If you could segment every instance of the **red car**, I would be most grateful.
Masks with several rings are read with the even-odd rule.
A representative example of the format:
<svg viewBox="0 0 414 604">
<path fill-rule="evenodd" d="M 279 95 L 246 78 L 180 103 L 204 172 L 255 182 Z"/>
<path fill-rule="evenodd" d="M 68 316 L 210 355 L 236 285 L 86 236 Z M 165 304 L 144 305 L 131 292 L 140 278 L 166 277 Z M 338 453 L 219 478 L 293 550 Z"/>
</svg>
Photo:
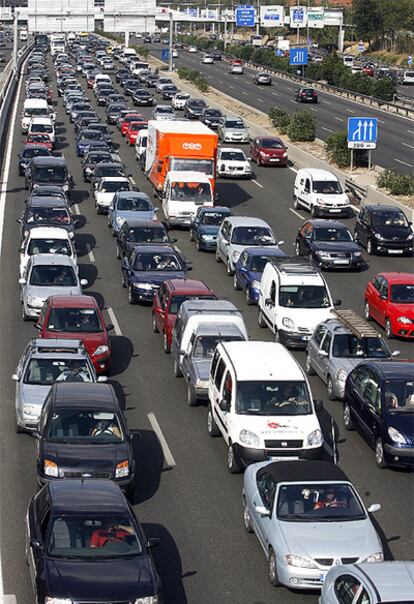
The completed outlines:
<svg viewBox="0 0 414 604">
<path fill-rule="evenodd" d="M 121 121 L 121 133 L 124 137 L 126 133 L 130 122 L 145 122 L 145 119 L 142 114 L 136 113 L 127 113 Z"/>
<path fill-rule="evenodd" d="M 277 165 L 286 166 L 288 163 L 288 159 L 287 148 L 280 138 L 268 136 L 264 136 L 262 137 L 256 137 L 252 140 L 250 148 L 250 157 L 259 165 Z"/>
<path fill-rule="evenodd" d="M 163 282 L 155 295 L 153 299 L 152 316 L 152 323 L 153 331 L 157 333 L 160 332 L 163 337 L 163 346 L 164 352 L 169 353 L 171 348 L 172 339 L 172 335 L 178 311 L 181 305 L 185 300 L 194 299 L 200 299 L 213 300 L 217 298 L 213 291 L 202 281 L 189 279 L 172 279 Z"/>
<path fill-rule="evenodd" d="M 372 318 L 385 328 L 386 335 L 389 339 L 395 336 L 405 338 L 414 339 L 414 274 L 410 273 L 396 272 L 383 273 L 378 273 L 368 284 L 364 295 L 365 313 L 366 320 Z"/>
<path fill-rule="evenodd" d="M 48 134 L 44 133 L 32 133 L 27 136 L 25 144 L 26 146 L 31 145 L 41 146 L 51 151 L 53 150 L 53 144 Z"/>
<path fill-rule="evenodd" d="M 135 144 L 139 130 L 147 128 L 147 122 L 139 121 L 140 122 L 135 121 L 133 122 L 129 122 L 127 130 L 125 134 L 125 137 L 130 146 L 135 145 Z"/>
<path fill-rule="evenodd" d="M 367 66 L 369 65 L 362 67 L 362 73 L 368 76 L 374 76 L 374 70 L 372 66 Z"/>
<path fill-rule="evenodd" d="M 112 324 L 105 325 L 102 313 L 95 299 L 91 296 L 79 295 L 63 296 L 50 296 L 45 302 L 36 326 L 39 330 L 39 337 L 50 338 L 81 339 L 95 367 L 97 374 L 105 374 L 109 372 L 111 361 L 111 347 L 108 332 L 114 328 Z"/>
</svg>

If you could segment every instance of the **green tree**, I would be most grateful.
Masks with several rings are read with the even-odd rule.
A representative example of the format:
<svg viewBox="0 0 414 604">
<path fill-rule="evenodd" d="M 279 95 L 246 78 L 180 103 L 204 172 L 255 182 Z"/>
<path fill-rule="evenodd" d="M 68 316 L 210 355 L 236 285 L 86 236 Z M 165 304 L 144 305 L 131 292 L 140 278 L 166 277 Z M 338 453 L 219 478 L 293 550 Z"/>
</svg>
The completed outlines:
<svg viewBox="0 0 414 604">
<path fill-rule="evenodd" d="M 353 0 L 353 20 L 356 30 L 358 36 L 364 40 L 368 40 L 370 44 L 383 30 L 383 20 L 380 8 L 380 0 Z M 395 1 L 394 4 L 398 4 Z"/>
</svg>

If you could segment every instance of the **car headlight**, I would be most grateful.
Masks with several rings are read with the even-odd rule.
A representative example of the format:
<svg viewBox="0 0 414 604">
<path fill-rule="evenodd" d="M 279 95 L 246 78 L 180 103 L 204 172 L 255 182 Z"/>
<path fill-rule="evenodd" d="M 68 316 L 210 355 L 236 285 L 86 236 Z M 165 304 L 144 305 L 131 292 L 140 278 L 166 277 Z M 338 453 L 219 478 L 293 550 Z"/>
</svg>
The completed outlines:
<svg viewBox="0 0 414 604">
<path fill-rule="evenodd" d="M 47 596 L 45 599 L 45 604 L 73 604 L 73 601 L 70 599 L 55 597 Z"/>
<path fill-rule="evenodd" d="M 27 302 L 29 305 L 36 306 L 42 306 L 43 302 L 43 301 L 41 298 L 28 294 L 27 298 Z"/>
<path fill-rule="evenodd" d="M 85 169 L 85 173 L 90 174 L 92 173 L 92 169 L 90 167 L 86 167 Z"/>
<path fill-rule="evenodd" d="M 235 263 L 236 261 L 237 263 L 237 261 L 240 256 L 240 252 L 239 251 L 235 251 L 232 253 L 232 257 Z"/>
<path fill-rule="evenodd" d="M 316 429 L 310 433 L 307 438 L 307 444 L 310 446 L 318 446 L 322 445 L 323 440 L 322 433 L 320 429 Z"/>
<path fill-rule="evenodd" d="M 316 251 L 316 254 L 321 258 L 326 259 L 330 259 L 330 253 L 326 251 Z"/>
<path fill-rule="evenodd" d="M 345 382 L 347 377 L 347 373 L 344 368 L 339 368 L 336 373 L 336 380 L 340 382 Z"/>
<path fill-rule="evenodd" d="M 295 325 L 293 321 L 293 320 L 288 317 L 284 317 L 282 320 L 282 325 L 289 331 L 294 331 L 295 329 Z"/>
<path fill-rule="evenodd" d="M 115 471 L 115 478 L 123 478 L 128 476 L 129 474 L 129 464 L 128 460 L 125 460 L 117 464 Z"/>
<path fill-rule="evenodd" d="M 319 205 L 323 206 L 326 205 L 325 200 L 322 198 L 317 198 L 316 201 Z"/>
<path fill-rule="evenodd" d="M 135 600 L 135 604 L 158 604 L 159 600 L 157 595 L 153 596 L 148 596 L 139 598 Z"/>
<path fill-rule="evenodd" d="M 256 280 L 253 280 L 250 285 L 251 289 L 255 289 L 259 291 L 260 291 L 260 285 L 261 287 L 260 281 Z"/>
<path fill-rule="evenodd" d="M 268 157 L 268 153 L 264 152 L 265 151 L 260 151 L 259 154 L 264 157 Z"/>
<path fill-rule="evenodd" d="M 353 252 L 353 254 L 355 257 L 359 257 L 362 256 L 362 252 L 360 251 L 357 251 Z"/>
<path fill-rule="evenodd" d="M 33 416 L 38 416 L 40 413 L 40 409 L 38 406 L 31 404 L 24 404 L 23 409 L 23 413 L 24 415 Z"/>
<path fill-rule="evenodd" d="M 285 152 L 282 154 L 282 158 L 283 156 L 284 158 L 288 156 L 287 152 Z"/>
<path fill-rule="evenodd" d="M 411 324 L 411 322 L 412 322 L 410 318 L 405 316 L 401 316 L 399 317 L 398 317 L 397 321 L 404 324 Z"/>
<path fill-rule="evenodd" d="M 46 476 L 55 477 L 57 478 L 59 474 L 58 469 L 58 465 L 53 461 L 46 459 L 44 461 L 44 473 Z"/>
<path fill-rule="evenodd" d="M 408 235 L 407 240 L 412 240 L 414 238 L 414 234 L 412 233 Z"/>
<path fill-rule="evenodd" d="M 373 554 L 372 554 L 365 559 L 364 562 L 372 563 L 377 562 L 382 562 L 384 561 L 384 557 L 383 552 L 377 552 Z"/>
<path fill-rule="evenodd" d="M 260 445 L 260 440 L 258 436 L 253 432 L 245 429 L 242 429 L 239 435 L 239 439 L 241 443 L 247 446 L 253 447 L 257 447 L 257 449 Z"/>
<path fill-rule="evenodd" d="M 109 352 L 109 347 L 106 345 L 102 345 L 98 347 L 97 347 L 92 356 L 99 356 L 105 354 Z"/>
<path fill-rule="evenodd" d="M 199 237 L 204 241 L 212 241 L 216 238 L 212 235 L 204 234 Z"/>
<path fill-rule="evenodd" d="M 133 285 L 135 288 L 147 290 L 147 291 L 152 290 L 153 285 L 149 283 L 137 282 L 138 283 L 133 283 Z"/>
<path fill-rule="evenodd" d="M 312 560 L 299 556 L 291 554 L 284 555 L 285 564 L 291 566 L 302 568 L 315 569 L 317 567 Z"/>
<path fill-rule="evenodd" d="M 124 222 L 126 220 L 122 217 L 117 215 L 116 220 L 117 225 L 121 226 Z"/>
<path fill-rule="evenodd" d="M 388 427 L 388 434 L 392 441 L 399 444 L 407 444 L 406 438 L 402 435 L 399 431 L 392 427 Z"/>
<path fill-rule="evenodd" d="M 384 240 L 385 238 L 379 233 L 375 233 L 374 236 L 376 239 L 380 240 Z"/>
<path fill-rule="evenodd" d="M 208 389 L 209 384 L 209 380 L 206 380 L 198 378 L 195 383 L 195 384 L 197 388 L 201 388 Z"/>
</svg>

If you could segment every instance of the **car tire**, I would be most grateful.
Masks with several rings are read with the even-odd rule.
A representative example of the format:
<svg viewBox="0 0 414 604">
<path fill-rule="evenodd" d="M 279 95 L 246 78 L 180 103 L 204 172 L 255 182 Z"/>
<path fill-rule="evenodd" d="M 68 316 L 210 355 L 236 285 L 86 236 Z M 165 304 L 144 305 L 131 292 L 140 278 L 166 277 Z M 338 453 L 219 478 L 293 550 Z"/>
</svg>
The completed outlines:
<svg viewBox="0 0 414 604">
<path fill-rule="evenodd" d="M 194 237 L 191 229 L 190 228 L 189 235 L 190 242 L 193 242 L 194 241 Z"/>
<path fill-rule="evenodd" d="M 24 307 L 24 303 L 23 305 L 22 308 L 22 318 L 24 322 L 28 322 L 29 320 L 29 318 L 25 311 Z"/>
<path fill-rule="evenodd" d="M 222 260 L 219 255 L 218 249 L 216 249 L 215 258 L 217 263 L 222 263 Z"/>
<path fill-rule="evenodd" d="M 164 353 L 169 354 L 170 354 L 171 350 L 170 346 L 168 342 L 167 334 L 164 331 L 163 338 L 163 349 Z"/>
<path fill-rule="evenodd" d="M 343 420 L 344 426 L 347 431 L 352 431 L 355 429 L 354 426 L 352 419 L 351 412 L 349 404 L 345 402 L 344 404 L 343 411 Z"/>
<path fill-rule="evenodd" d="M 182 377 L 182 373 L 179 365 L 176 359 L 174 359 L 173 368 L 173 373 L 176 378 Z"/>
<path fill-rule="evenodd" d="M 268 564 L 268 576 L 270 584 L 274 587 L 277 587 L 281 585 L 279 579 L 278 575 L 277 566 L 276 555 L 272 547 L 269 549 Z"/>
<path fill-rule="evenodd" d="M 293 205 L 295 209 L 300 209 L 300 205 L 298 197 L 295 194 L 293 197 Z"/>
<path fill-rule="evenodd" d="M 381 438 L 377 438 L 375 442 L 375 457 L 377 466 L 382 469 L 387 467 L 387 463 L 385 459 L 384 447 L 383 442 Z"/>
<path fill-rule="evenodd" d="M 19 434 L 25 433 L 25 431 L 16 421 L 16 433 Z"/>
<path fill-rule="evenodd" d="M 305 364 L 305 368 L 307 375 L 312 376 L 310 375 L 315 375 L 316 373 L 312 365 L 311 360 L 309 353 L 306 354 Z"/>
<path fill-rule="evenodd" d="M 228 447 L 227 454 L 227 465 L 229 472 L 233 474 L 237 474 L 241 472 L 241 469 L 237 454 L 235 448 L 231 442 L 230 440 Z"/>
<path fill-rule="evenodd" d="M 367 302 L 369 301 L 365 300 L 364 305 L 364 317 L 366 321 L 370 321 L 372 320 L 369 303 Z"/>
<path fill-rule="evenodd" d="M 392 328 L 391 322 L 388 317 L 387 319 L 386 317 L 385 324 L 385 333 L 388 339 L 392 339 L 394 336 Z"/>
<path fill-rule="evenodd" d="M 312 205 L 311 210 L 311 214 L 312 218 L 317 218 L 318 214 L 318 211 L 316 206 L 314 205 Z"/>
<path fill-rule="evenodd" d="M 198 251 L 202 251 L 200 240 L 201 239 L 197 239 L 196 244 L 196 250 Z"/>
<path fill-rule="evenodd" d="M 129 304 L 133 305 L 136 303 L 135 300 L 133 293 L 132 287 L 130 284 L 128 287 L 128 300 Z"/>
<path fill-rule="evenodd" d="M 216 437 L 220 436 L 220 431 L 215 420 L 213 416 L 213 412 L 212 411 L 211 406 L 210 404 L 208 408 L 207 427 L 208 433 L 210 437 Z"/>
<path fill-rule="evenodd" d="M 240 291 L 241 289 L 240 285 L 239 284 L 237 279 L 237 275 L 235 274 L 234 273 L 233 282 L 233 286 L 236 291 Z"/>
<path fill-rule="evenodd" d="M 121 284 L 122 288 L 126 288 L 127 286 L 124 273 L 123 272 L 122 270 L 121 272 Z"/>
<path fill-rule="evenodd" d="M 227 274 L 230 276 L 232 276 L 234 274 L 234 270 L 232 269 L 230 260 L 228 257 L 226 265 Z"/>
<path fill-rule="evenodd" d="M 367 241 L 367 245 L 366 247 L 368 255 L 373 255 L 374 253 L 373 247 L 371 239 L 368 239 Z"/>
<path fill-rule="evenodd" d="M 155 314 L 153 312 L 152 315 L 152 329 L 154 333 L 159 333 L 159 330 L 157 326 L 155 318 Z"/>
<path fill-rule="evenodd" d="M 334 385 L 331 376 L 328 376 L 327 381 L 327 390 L 328 398 L 330 401 L 334 401 L 337 398 L 334 391 Z"/>
<path fill-rule="evenodd" d="M 192 407 L 197 406 L 198 402 L 198 400 L 194 389 L 189 385 L 188 384 L 187 395 L 187 401 L 189 406 Z"/>
<path fill-rule="evenodd" d="M 245 292 L 245 297 L 247 305 L 253 305 L 254 303 L 252 299 L 250 298 L 249 289 L 247 286 Z"/>
<path fill-rule="evenodd" d="M 264 317 L 263 313 L 261 309 L 259 309 L 258 316 L 258 323 L 259 327 L 263 328 L 267 327 L 267 324 L 264 318 Z"/>
<path fill-rule="evenodd" d="M 252 527 L 251 524 L 251 516 L 245 500 L 243 498 L 243 523 L 245 531 L 250 534 L 254 532 Z"/>
</svg>

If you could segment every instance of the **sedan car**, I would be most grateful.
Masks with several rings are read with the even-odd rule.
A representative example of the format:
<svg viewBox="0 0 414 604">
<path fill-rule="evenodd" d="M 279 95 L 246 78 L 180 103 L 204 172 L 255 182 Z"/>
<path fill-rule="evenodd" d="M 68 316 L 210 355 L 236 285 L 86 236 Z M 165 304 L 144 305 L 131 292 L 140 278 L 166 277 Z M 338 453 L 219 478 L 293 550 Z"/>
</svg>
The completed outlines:
<svg viewBox="0 0 414 604">
<path fill-rule="evenodd" d="M 375 275 L 373 279 L 369 281 L 365 291 L 364 298 L 365 318 L 368 320 L 373 319 L 378 323 L 385 328 L 385 332 L 388 338 L 397 337 L 412 339 L 414 338 L 414 275 L 411 273 L 395 272 L 385 272 Z"/>
<path fill-rule="evenodd" d="M 77 254 L 74 247 L 72 238 L 70 238 L 69 234 L 66 230 L 62 228 L 46 226 L 46 227 L 41 226 L 29 229 L 20 249 L 20 276 L 23 277 L 26 267 L 30 257 L 39 254 L 64 254 L 71 258 L 77 264 Z"/>
<path fill-rule="evenodd" d="M 140 88 L 136 90 L 132 96 L 134 105 L 139 106 L 152 106 L 154 99 L 153 95 L 148 89 Z"/>
<path fill-rule="evenodd" d="M 160 580 L 155 568 L 150 549 L 160 542 L 156 539 L 147 539 L 124 495 L 117 485 L 107 480 L 73 480 L 51 481 L 30 501 L 26 517 L 26 554 L 34 591 L 34 599 L 40 603 L 62 602 L 62 593 L 68 602 L 87 602 L 92 594 L 96 602 L 161 602 L 162 593 Z"/>
<path fill-rule="evenodd" d="M 191 98 L 186 101 L 184 108 L 184 118 L 191 119 L 198 119 L 203 113 L 203 112 L 207 107 L 207 103 L 203 99 Z"/>
<path fill-rule="evenodd" d="M 104 141 L 102 134 L 99 130 L 89 129 L 85 129 L 79 133 L 76 142 L 76 151 L 78 157 L 83 157 L 87 151 L 91 144 L 95 143 L 97 141 Z"/>
<path fill-rule="evenodd" d="M 204 54 L 201 61 L 202 64 L 213 64 L 214 62 L 214 58 L 212 54 Z"/>
<path fill-rule="evenodd" d="M 266 85 L 270 86 L 272 83 L 272 79 L 271 75 L 267 73 L 259 72 L 254 76 L 253 80 L 256 85 Z"/>
<path fill-rule="evenodd" d="M 185 104 L 190 97 L 190 94 L 187 93 L 179 92 L 172 99 L 172 105 L 174 109 L 180 110 L 184 109 Z"/>
<path fill-rule="evenodd" d="M 266 166 L 272 165 L 279 166 L 288 166 L 288 157 L 287 148 L 284 143 L 280 138 L 267 136 L 263 137 L 255 137 L 252 141 L 250 147 L 250 158 L 256 162 L 259 167 L 261 165 Z"/>
<path fill-rule="evenodd" d="M 143 129 L 147 129 L 148 123 L 143 121 L 133 121 L 128 123 L 128 127 L 125 134 L 125 139 L 127 143 L 131 146 L 135 145 L 137 138 L 138 132 Z"/>
<path fill-rule="evenodd" d="M 106 106 L 105 110 L 107 122 L 109 124 L 116 124 L 122 111 L 126 110 L 126 106 L 125 103 L 121 103 L 117 102 L 119 103 L 114 103 Z"/>
<path fill-rule="evenodd" d="M 244 70 L 242 62 L 238 60 L 236 60 L 231 62 L 228 69 L 228 73 L 231 74 L 243 74 Z"/>
<path fill-rule="evenodd" d="M 170 238 L 169 234 L 164 225 L 156 220 L 141 220 L 134 218 L 128 218 L 120 227 L 117 234 L 116 247 L 116 252 L 117 258 L 122 258 L 138 245 L 159 245 L 161 244 L 170 245 L 178 241 L 174 238 Z"/>
<path fill-rule="evenodd" d="M 367 360 L 362 362 L 348 375 L 345 385 L 343 412 L 343 419 L 345 430 L 352 430 L 357 427 L 363 437 L 375 452 L 375 459 L 378 467 L 383 468 L 389 465 L 408 467 L 412 468 L 414 464 L 414 394 L 413 361 L 373 361 Z"/>
<path fill-rule="evenodd" d="M 175 112 L 173 108 L 169 105 L 157 105 L 153 110 L 151 114 L 151 119 L 159 121 L 162 120 L 175 120 Z"/>
<path fill-rule="evenodd" d="M 197 250 L 213 251 L 216 249 L 217 235 L 221 224 L 225 218 L 232 216 L 232 213 L 230 209 L 224 206 L 216 206 L 212 208 L 204 207 L 198 208 L 191 221 L 189 230 L 190 236 L 190 241 L 195 241 Z"/>
<path fill-rule="evenodd" d="M 219 139 L 224 142 L 249 143 L 249 132 L 247 127 L 242 119 L 238 117 L 232 118 L 227 117 L 218 127 L 218 131 Z"/>
<path fill-rule="evenodd" d="M 115 237 L 125 221 L 136 220 L 157 220 L 156 213 L 158 211 L 154 207 L 148 195 L 144 192 L 130 191 L 123 191 L 115 194 L 112 202 L 108 209 L 108 225 L 112 230 Z"/>
<path fill-rule="evenodd" d="M 295 101 L 301 103 L 318 103 L 318 95 L 315 89 L 307 87 L 300 87 L 295 93 Z"/>
<path fill-rule="evenodd" d="M 161 98 L 164 100 L 171 100 L 179 91 L 179 89 L 173 84 L 167 84 L 163 86 L 161 91 L 160 92 Z"/>
<path fill-rule="evenodd" d="M 383 562 L 383 552 L 381 542 L 369 514 L 380 510 L 380 504 L 373 504 L 367 509 L 351 482 L 340 468 L 327 461 L 297 461 L 263 462 L 251 465 L 245 471 L 243 489 L 243 523 L 246 531 L 255 533 L 266 555 L 269 581 L 274 586 L 282 585 L 297 590 L 321 590 L 326 575 L 331 567 L 341 563 L 370 562 Z"/>
<path fill-rule="evenodd" d="M 323 269 L 352 269 L 361 270 L 365 264 L 363 260 L 362 253 L 359 245 L 355 242 L 352 234 L 348 227 L 337 221 L 321 219 L 313 219 L 304 223 L 298 232 L 295 245 L 296 254 L 312 258 L 317 265 Z"/>
<path fill-rule="evenodd" d="M 231 178 L 248 179 L 252 178 L 252 170 L 248 159 L 243 151 L 237 148 L 228 148 L 222 147 L 218 149 L 217 160 L 217 176 Z"/>
<path fill-rule="evenodd" d="M 103 177 L 94 190 L 95 206 L 97 214 L 108 213 L 108 210 L 113 201 L 115 193 L 123 191 L 132 191 L 132 186 L 128 178 L 124 177 Z"/>
<path fill-rule="evenodd" d="M 271 249 L 260 247 L 246 248 L 241 254 L 235 266 L 235 270 L 233 279 L 234 289 L 244 291 L 247 304 L 249 305 L 258 303 L 260 292 L 260 285 L 261 279 L 266 263 L 274 257 L 278 257 L 287 255 L 282 250 L 276 249 Z"/>
<path fill-rule="evenodd" d="M 413 255 L 413 244 L 414 236 L 411 224 L 402 210 L 393 206 L 377 205 L 365 205 L 358 214 L 355 227 L 355 238 L 360 244 L 366 248 L 368 254 L 407 255 Z"/>
<path fill-rule="evenodd" d="M 205 108 L 202 113 L 199 120 L 213 130 L 217 130 L 219 124 L 223 121 L 225 116 L 220 109 L 210 108 Z"/>
<path fill-rule="evenodd" d="M 30 144 L 25 146 L 22 152 L 18 153 L 19 176 L 23 176 L 30 162 L 33 157 L 41 156 L 44 157 L 51 156 L 51 151 L 42 144 L 35 144 L 30 141 Z M 34 137 L 39 135 L 31 135 Z M 47 136 L 46 134 L 41 136 Z M 49 143 L 50 146 L 50 140 Z"/>
</svg>

